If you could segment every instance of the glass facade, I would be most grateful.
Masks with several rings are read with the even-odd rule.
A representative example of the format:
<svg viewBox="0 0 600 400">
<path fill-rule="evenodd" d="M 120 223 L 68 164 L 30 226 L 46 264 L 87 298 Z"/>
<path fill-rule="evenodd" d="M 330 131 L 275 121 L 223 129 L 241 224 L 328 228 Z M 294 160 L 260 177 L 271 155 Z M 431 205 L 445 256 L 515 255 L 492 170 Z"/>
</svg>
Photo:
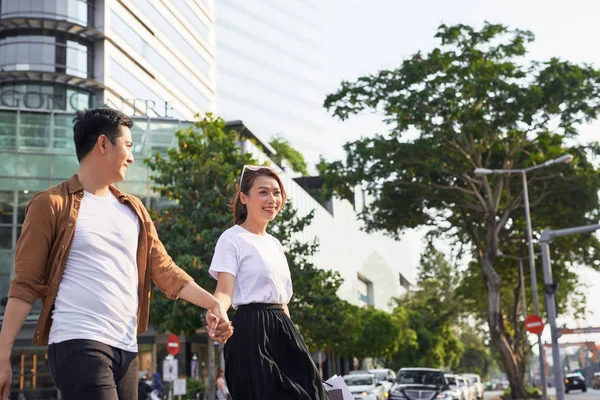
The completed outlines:
<svg viewBox="0 0 600 400">
<path fill-rule="evenodd" d="M 12 275 L 15 247 L 21 231 L 27 205 L 34 195 L 69 178 L 76 172 L 78 167 L 73 140 L 73 113 L 62 111 L 41 111 L 0 107 L 0 300 L 0 322 Z M 176 144 L 175 131 L 191 127 L 191 122 L 172 119 L 162 119 L 134 118 L 132 133 L 134 144 L 133 150 L 136 161 L 129 169 L 126 181 L 117 185 L 120 189 L 139 197 L 149 204 L 157 198 L 151 191 L 150 172 L 142 161 L 155 152 L 164 153 Z M 29 399 L 46 399 L 57 398 L 57 392 L 49 370 L 47 348 L 30 345 L 33 329 L 40 306 L 39 302 L 34 305 L 33 312 L 28 318 L 15 345 L 11 358 L 13 374 L 13 383 L 10 394 L 11 398 L 16 398 L 22 393 Z M 162 372 L 161 362 L 166 355 L 166 335 L 158 334 L 152 330 L 138 337 L 139 349 L 138 356 L 140 373 Z M 182 374 L 189 374 L 193 353 L 204 361 L 207 357 L 207 337 L 201 334 L 188 339 L 182 338 L 182 350 L 179 356 L 179 367 Z M 205 368 L 196 377 L 205 381 L 207 377 Z"/>
<path fill-rule="evenodd" d="M 33 18 L 48 19 L 65 20 L 86 26 L 92 20 L 93 10 L 93 1 L 79 0 L 19 0 L 17 1 L 0 1 L 0 18 Z"/>
<path fill-rule="evenodd" d="M 208 97 L 195 88 L 191 81 L 185 78 L 173 65 L 156 51 L 152 46 L 142 39 L 140 35 L 113 11 L 111 11 L 111 25 L 121 38 L 126 39 L 133 48 L 148 61 L 151 66 L 156 69 L 175 84 L 177 88 L 184 92 L 194 103 L 199 105 L 205 110 L 210 109 L 211 103 Z M 209 72 L 209 65 L 205 61 L 202 65 L 195 64 L 194 67 L 199 69 L 208 76 Z M 165 47 L 161 46 L 164 54 L 169 50 Z M 128 88 L 127 83 L 119 82 Z M 190 69 L 190 73 L 194 72 Z"/>
<path fill-rule="evenodd" d="M 50 34 L 46 33 L 44 35 L 30 34 L 25 31 L 16 36 L 7 36 L 0 39 L 0 70 L 7 71 L 36 71 L 66 73 L 66 74 L 84 78 L 92 77 L 92 69 L 93 57 L 92 46 L 74 36 L 63 33 Z"/>
<path fill-rule="evenodd" d="M 164 8 L 157 9 L 155 5 L 148 0 L 139 0 L 135 3 L 142 11 L 145 15 L 152 23 L 157 25 L 160 30 L 178 50 L 192 61 L 193 65 L 206 73 L 209 69 L 210 65 L 203 55 L 198 52 L 193 46 L 189 44 L 189 40 L 181 34 L 180 30 L 173 26 L 171 22 L 169 22 L 161 12 L 165 12 Z"/>
<path fill-rule="evenodd" d="M 73 114 L 58 111 L 44 112 L 4 109 L 0 108 L 0 176 L 0 298 L 6 297 L 12 269 L 15 247 L 24 218 L 25 208 L 34 194 L 69 178 L 77 171 L 78 166 L 72 136 L 72 122 Z M 117 185 L 123 190 L 144 199 L 148 203 L 152 196 L 148 170 L 143 163 L 144 159 L 157 152 L 165 153 L 168 148 L 176 144 L 174 134 L 177 130 L 191 126 L 191 122 L 172 120 L 138 119 L 135 122 L 132 132 L 134 144 L 134 156 L 137 161 L 129 168 L 127 180 Z"/>
<path fill-rule="evenodd" d="M 142 0 L 130 3 L 112 2 L 106 11 L 105 34 L 108 39 L 103 56 L 108 60 L 108 67 L 104 72 L 104 85 L 111 87 L 124 98 L 149 100 L 158 107 L 156 111 L 145 115 L 163 117 L 167 116 L 182 119 L 192 119 L 198 113 L 214 112 L 215 102 L 214 23 L 201 4 L 190 0 L 181 0 L 170 2 L 163 2 L 152 0 Z M 114 102 L 113 95 L 109 92 L 105 98 Z M 173 111 L 166 112 L 165 101 Z M 145 113 L 139 106 L 137 112 Z"/>
</svg>

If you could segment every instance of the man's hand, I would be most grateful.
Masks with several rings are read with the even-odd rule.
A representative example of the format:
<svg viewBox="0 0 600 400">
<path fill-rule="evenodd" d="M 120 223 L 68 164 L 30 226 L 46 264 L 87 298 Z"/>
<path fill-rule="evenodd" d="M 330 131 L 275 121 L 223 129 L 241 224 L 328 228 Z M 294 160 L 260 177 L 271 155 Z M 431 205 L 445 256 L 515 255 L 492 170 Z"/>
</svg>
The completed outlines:
<svg viewBox="0 0 600 400">
<path fill-rule="evenodd" d="M 209 310 L 206 315 L 206 319 L 208 326 L 209 334 L 212 339 L 221 343 L 225 343 L 233 334 L 233 327 L 225 314 L 226 318 L 225 320 L 221 319 L 218 322 L 215 313 L 211 310 Z"/>
<path fill-rule="evenodd" d="M 12 382 L 12 371 L 11 367 L 10 360 L 4 360 L 4 359 L 0 361 L 0 400 L 8 400 L 9 395 Z"/>
</svg>

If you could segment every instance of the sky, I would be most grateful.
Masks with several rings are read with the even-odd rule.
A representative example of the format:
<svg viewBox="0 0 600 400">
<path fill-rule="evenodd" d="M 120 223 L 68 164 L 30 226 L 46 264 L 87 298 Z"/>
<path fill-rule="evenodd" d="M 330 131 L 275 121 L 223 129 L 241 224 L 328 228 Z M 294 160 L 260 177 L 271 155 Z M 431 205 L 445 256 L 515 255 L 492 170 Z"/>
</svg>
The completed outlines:
<svg viewBox="0 0 600 400">
<path fill-rule="evenodd" d="M 379 70 L 398 66 L 404 59 L 418 51 L 426 52 L 438 45 L 434 36 L 441 22 L 448 25 L 460 23 L 481 27 L 485 21 L 505 24 L 513 28 L 531 30 L 537 39 L 529 46 L 529 58 L 533 60 L 548 60 L 551 56 L 579 63 L 590 63 L 600 68 L 600 22 L 600 1 L 586 0 L 557 1 L 553 0 L 486 0 L 423 0 L 419 2 L 400 0 L 323 0 L 320 6 L 323 47 L 323 73 L 325 93 L 332 93 L 338 88 L 342 80 L 352 80 Z M 324 156 L 329 160 L 340 159 L 344 154 L 341 146 L 346 142 L 377 133 L 386 133 L 386 128 L 377 115 L 355 117 L 342 123 L 324 114 L 326 133 L 322 145 L 327 150 Z M 600 273 L 581 266 L 582 282 L 588 282 L 588 304 L 590 309 L 598 308 L 600 301 Z M 591 325 L 600 326 L 600 310 L 594 315 L 590 315 L 585 321 L 575 321 L 567 315 L 559 319 L 559 324 L 568 323 L 570 327 Z M 581 128 L 580 141 L 598 140 L 599 122 Z M 422 249 L 419 233 L 411 232 L 405 240 L 404 246 Z M 576 341 L 594 338 L 600 344 L 600 334 L 560 339 L 564 341 Z M 416 266 L 418 257 L 411 257 Z M 544 336 L 549 340 L 547 329 Z"/>
</svg>

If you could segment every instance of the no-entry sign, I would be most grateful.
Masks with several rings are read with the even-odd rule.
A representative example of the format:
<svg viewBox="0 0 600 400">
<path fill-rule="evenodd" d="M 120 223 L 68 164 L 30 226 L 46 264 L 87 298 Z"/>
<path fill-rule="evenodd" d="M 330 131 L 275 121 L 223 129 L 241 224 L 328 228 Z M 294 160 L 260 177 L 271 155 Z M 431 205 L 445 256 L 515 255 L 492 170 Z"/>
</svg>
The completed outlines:
<svg viewBox="0 0 600 400">
<path fill-rule="evenodd" d="M 534 334 L 539 335 L 543 332 L 544 327 L 544 323 L 541 317 L 537 315 L 533 314 L 535 315 L 530 315 L 526 318 L 524 322 L 525 328 L 528 331 Z"/>
<path fill-rule="evenodd" d="M 167 349 L 168 353 L 174 356 L 176 356 L 178 353 L 180 349 L 180 343 L 178 338 L 176 334 L 171 334 L 168 339 L 167 342 Z"/>
</svg>

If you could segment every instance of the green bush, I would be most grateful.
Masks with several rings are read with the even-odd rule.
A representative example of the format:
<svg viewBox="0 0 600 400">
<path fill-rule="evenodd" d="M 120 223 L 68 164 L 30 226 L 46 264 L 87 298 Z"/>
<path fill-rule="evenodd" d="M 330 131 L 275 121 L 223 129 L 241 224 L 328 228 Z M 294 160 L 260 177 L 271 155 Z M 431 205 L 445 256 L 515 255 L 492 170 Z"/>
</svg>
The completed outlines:
<svg viewBox="0 0 600 400">
<path fill-rule="evenodd" d="M 542 390 L 536 387 L 526 387 L 527 398 L 532 399 L 536 399 L 541 398 Z M 510 400 L 511 398 L 511 391 L 510 387 L 506 389 L 505 389 L 503 393 L 503 399 L 506 400 Z"/>
<path fill-rule="evenodd" d="M 206 388 L 203 381 L 191 378 L 187 378 L 186 385 L 186 393 L 185 400 L 196 400 L 196 394 L 199 393 L 201 394 L 200 398 L 202 398 Z"/>
</svg>

